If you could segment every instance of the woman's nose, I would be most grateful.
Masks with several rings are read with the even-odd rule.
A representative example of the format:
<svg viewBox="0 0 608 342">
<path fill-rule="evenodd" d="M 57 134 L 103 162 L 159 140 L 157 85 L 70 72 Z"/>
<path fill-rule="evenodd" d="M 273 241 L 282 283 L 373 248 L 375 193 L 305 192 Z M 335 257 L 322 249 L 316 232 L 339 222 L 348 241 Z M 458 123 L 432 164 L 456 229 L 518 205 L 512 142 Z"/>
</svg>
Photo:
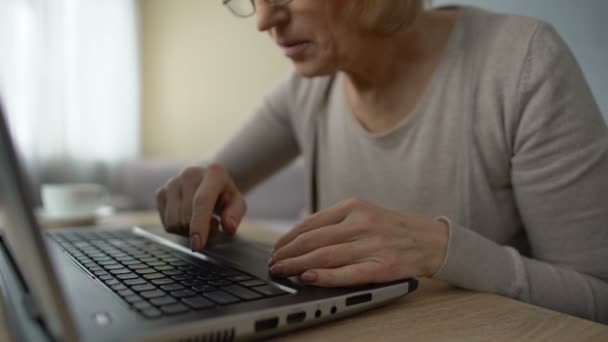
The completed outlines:
<svg viewBox="0 0 608 342">
<path fill-rule="evenodd" d="M 263 0 L 254 0 L 256 11 L 256 15 L 257 27 L 259 31 L 266 31 L 274 27 L 282 25 L 289 21 L 289 15 L 287 7 L 283 6 L 271 6 L 267 1 Z"/>
</svg>

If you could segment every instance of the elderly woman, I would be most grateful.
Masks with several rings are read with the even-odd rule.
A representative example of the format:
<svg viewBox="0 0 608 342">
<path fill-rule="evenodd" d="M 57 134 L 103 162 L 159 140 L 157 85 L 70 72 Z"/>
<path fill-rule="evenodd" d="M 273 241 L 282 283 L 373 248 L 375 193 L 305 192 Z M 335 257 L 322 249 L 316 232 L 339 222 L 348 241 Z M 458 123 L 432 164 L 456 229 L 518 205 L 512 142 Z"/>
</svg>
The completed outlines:
<svg viewBox="0 0 608 342">
<path fill-rule="evenodd" d="M 550 25 L 530 18 L 498 14 L 471 7 L 424 9 L 422 0 L 334 0 L 252 1 L 227 0 L 223 1 L 236 15 L 256 15 L 258 30 L 267 32 L 296 69 L 268 95 L 247 123 L 216 153 L 212 165 L 188 168 L 158 191 L 159 209 L 164 226 L 169 232 L 188 233 L 193 251 L 203 249 L 210 233 L 219 227 L 212 216 L 215 209 L 226 232 L 234 234 L 247 208 L 242 194 L 296 157 L 302 154 L 309 171 L 311 215 L 275 243 L 270 271 L 280 276 L 299 276 L 302 282 L 319 286 L 347 286 L 390 281 L 410 277 L 434 277 L 464 288 L 491 292 L 589 319 L 608 323 L 608 130 L 572 53 Z"/>
</svg>

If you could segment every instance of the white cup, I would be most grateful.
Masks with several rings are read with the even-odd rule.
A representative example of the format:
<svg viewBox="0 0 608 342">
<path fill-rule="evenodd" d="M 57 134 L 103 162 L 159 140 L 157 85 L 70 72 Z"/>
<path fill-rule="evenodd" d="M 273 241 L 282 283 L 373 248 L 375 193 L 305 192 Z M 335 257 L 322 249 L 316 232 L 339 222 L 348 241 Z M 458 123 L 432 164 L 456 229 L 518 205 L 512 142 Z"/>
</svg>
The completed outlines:
<svg viewBox="0 0 608 342">
<path fill-rule="evenodd" d="M 109 201 L 109 194 L 107 189 L 102 185 L 90 183 L 65 183 L 63 184 L 44 184 L 41 188 L 41 194 L 44 212 L 47 216 L 54 217 L 94 216 L 99 207 L 107 205 Z"/>
</svg>

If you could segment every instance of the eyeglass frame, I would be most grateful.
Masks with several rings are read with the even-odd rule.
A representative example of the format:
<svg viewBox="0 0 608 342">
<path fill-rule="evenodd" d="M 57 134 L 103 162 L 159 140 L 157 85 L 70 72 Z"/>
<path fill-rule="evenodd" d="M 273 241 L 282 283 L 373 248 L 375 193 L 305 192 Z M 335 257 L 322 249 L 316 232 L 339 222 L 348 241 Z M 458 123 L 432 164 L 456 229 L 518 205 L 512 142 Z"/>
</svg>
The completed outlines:
<svg viewBox="0 0 608 342">
<path fill-rule="evenodd" d="M 228 8 L 232 14 L 236 16 L 241 18 L 245 18 L 250 17 L 254 15 L 256 11 L 255 0 L 250 0 L 253 11 L 249 14 L 240 14 L 233 9 L 229 4 L 229 3 L 234 0 L 223 0 L 222 2 L 224 6 L 228 7 Z M 272 2 L 272 0 L 265 0 L 268 5 L 272 7 L 284 7 L 288 5 L 289 3 L 293 1 L 294 0 L 274 0 L 277 2 Z"/>
</svg>

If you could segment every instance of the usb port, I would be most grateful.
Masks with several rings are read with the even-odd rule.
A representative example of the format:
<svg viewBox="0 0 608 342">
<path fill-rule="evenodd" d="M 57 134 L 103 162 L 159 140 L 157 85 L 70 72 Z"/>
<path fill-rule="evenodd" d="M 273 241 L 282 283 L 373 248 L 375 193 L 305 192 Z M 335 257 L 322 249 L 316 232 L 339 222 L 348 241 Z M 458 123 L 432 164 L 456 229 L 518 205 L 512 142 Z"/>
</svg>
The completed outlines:
<svg viewBox="0 0 608 342">
<path fill-rule="evenodd" d="M 279 321 L 277 317 L 266 319 L 256 321 L 255 324 L 255 331 L 258 332 L 274 329 L 278 326 L 278 321 Z"/>
<path fill-rule="evenodd" d="M 371 293 L 367 293 L 359 295 L 355 296 L 349 297 L 346 299 L 346 306 L 348 306 L 369 302 L 372 300 L 372 295 Z"/>
<path fill-rule="evenodd" d="M 298 313 L 293 313 L 288 315 L 287 318 L 287 323 L 289 324 L 298 323 L 304 321 L 306 317 L 306 312 L 296 312 Z"/>
</svg>

